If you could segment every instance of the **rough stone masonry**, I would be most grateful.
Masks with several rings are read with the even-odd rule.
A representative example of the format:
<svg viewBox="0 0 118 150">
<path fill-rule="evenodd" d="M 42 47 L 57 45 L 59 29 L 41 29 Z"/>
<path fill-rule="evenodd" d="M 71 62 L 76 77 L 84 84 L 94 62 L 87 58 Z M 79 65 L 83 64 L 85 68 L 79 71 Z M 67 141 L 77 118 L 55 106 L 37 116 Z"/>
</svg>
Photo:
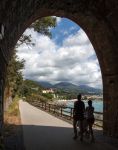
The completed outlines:
<svg viewBox="0 0 118 150">
<path fill-rule="evenodd" d="M 101 69 L 103 82 L 104 111 L 104 116 L 103 129 L 105 134 L 109 136 L 118 137 L 118 78 L 118 0 L 59 0 L 11 0 L 13 1 L 7 0 L 1 0 L 0 3 L 0 129 L 2 133 L 3 117 L 3 101 L 4 84 L 6 73 L 6 68 L 11 57 L 13 53 L 14 46 L 20 37 L 27 27 L 38 18 L 49 16 L 54 16 L 65 17 L 70 19 L 74 21 L 85 31 L 89 38 L 92 43 L 98 58 Z"/>
</svg>

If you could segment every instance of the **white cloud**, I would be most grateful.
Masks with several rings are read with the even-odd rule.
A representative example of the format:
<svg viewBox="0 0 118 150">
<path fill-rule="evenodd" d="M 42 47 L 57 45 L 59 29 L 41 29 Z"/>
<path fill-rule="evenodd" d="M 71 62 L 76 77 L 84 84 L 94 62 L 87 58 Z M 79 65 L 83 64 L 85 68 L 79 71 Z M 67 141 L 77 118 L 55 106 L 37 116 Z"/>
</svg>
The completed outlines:
<svg viewBox="0 0 118 150">
<path fill-rule="evenodd" d="M 57 24 L 61 22 L 61 17 L 56 17 L 57 21 Z"/>
<path fill-rule="evenodd" d="M 74 45 L 80 46 L 80 45 L 85 46 L 88 45 L 86 46 L 90 45 L 91 45 L 91 44 L 86 34 L 84 34 L 86 33 L 82 31 L 84 30 L 80 29 L 75 35 L 70 35 L 64 42 L 64 46 L 76 46 Z"/>
<path fill-rule="evenodd" d="M 32 46 L 29 47 L 25 45 L 25 44 L 18 48 L 18 55 L 20 59 L 24 58 L 26 62 L 25 64 L 25 68 L 23 72 L 24 76 L 24 78 L 28 78 L 33 80 L 40 81 L 44 80 L 47 81 L 54 83 L 60 81 L 68 81 L 77 84 L 86 84 L 95 87 L 102 87 L 101 74 L 96 56 L 95 57 L 95 52 L 88 38 L 82 29 L 81 29 L 75 34 L 70 36 L 64 40 L 62 46 L 60 47 L 51 39 L 45 36 L 39 34 L 32 29 L 27 29 L 25 33 L 27 34 L 31 34 L 32 36 L 32 41 L 36 43 L 34 47 Z"/>
</svg>

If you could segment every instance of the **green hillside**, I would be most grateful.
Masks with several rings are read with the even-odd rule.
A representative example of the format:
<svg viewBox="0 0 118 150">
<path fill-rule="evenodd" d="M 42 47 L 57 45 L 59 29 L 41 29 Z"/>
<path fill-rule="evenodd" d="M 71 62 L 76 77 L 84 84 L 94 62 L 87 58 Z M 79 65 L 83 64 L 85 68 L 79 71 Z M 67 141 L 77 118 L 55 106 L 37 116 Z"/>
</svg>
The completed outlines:
<svg viewBox="0 0 118 150">
<path fill-rule="evenodd" d="M 26 79 L 28 80 L 24 80 L 22 86 L 21 90 L 22 96 L 22 97 L 28 101 L 34 100 L 47 101 L 52 99 L 52 96 L 49 94 L 44 94 L 43 95 L 42 90 L 46 89 L 40 85 L 38 84 L 40 83 L 30 80 Z"/>
</svg>

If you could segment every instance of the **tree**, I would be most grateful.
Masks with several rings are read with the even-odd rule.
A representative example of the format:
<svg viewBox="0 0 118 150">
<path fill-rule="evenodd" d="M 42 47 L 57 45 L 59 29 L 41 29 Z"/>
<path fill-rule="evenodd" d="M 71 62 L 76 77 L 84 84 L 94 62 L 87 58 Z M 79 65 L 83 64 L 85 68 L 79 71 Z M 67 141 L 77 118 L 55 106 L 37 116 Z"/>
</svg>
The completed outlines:
<svg viewBox="0 0 118 150">
<path fill-rule="evenodd" d="M 56 27 L 57 23 L 56 17 L 47 16 L 49 17 L 44 17 L 37 20 L 33 23 L 31 24 L 29 28 L 33 28 L 34 30 L 35 31 L 36 31 L 41 34 L 45 35 L 51 38 L 52 36 L 50 29 L 51 28 L 52 28 Z M 17 47 L 18 47 L 24 43 L 28 45 L 34 45 L 34 44 L 31 39 L 31 35 L 27 35 L 23 34 L 22 35 L 19 40 L 16 46 Z"/>
<path fill-rule="evenodd" d="M 24 60 L 22 60 L 20 61 L 17 56 L 16 53 L 16 51 L 15 51 L 13 56 L 8 65 L 7 70 L 6 86 L 11 92 L 13 94 L 10 96 L 14 96 L 18 91 L 20 86 L 21 86 L 23 79 L 22 74 L 22 70 L 24 67 Z"/>
<path fill-rule="evenodd" d="M 37 20 L 33 23 L 31 24 L 30 28 L 34 28 L 34 31 L 36 31 L 41 34 L 48 36 L 49 36 L 51 39 L 52 35 L 50 31 L 50 28 L 54 28 L 57 24 L 56 21 L 56 17 L 52 17 L 48 16 L 50 17 L 45 17 Z"/>
<path fill-rule="evenodd" d="M 39 95 L 41 92 L 42 94 L 42 89 L 43 89 L 37 82 L 30 80 L 27 79 L 23 81 L 21 92 L 22 96 L 27 97 L 27 96 L 31 96 L 32 94 Z"/>
<path fill-rule="evenodd" d="M 12 101 L 10 100 L 14 98 L 17 93 L 17 95 L 19 94 L 19 90 L 22 84 L 23 80 L 22 74 L 22 70 L 24 66 L 24 60 L 22 60 L 20 61 L 17 56 L 15 51 L 14 50 L 14 54 L 8 65 L 7 70 L 7 74 L 5 87 L 4 98 L 5 99 L 4 104 L 5 109 L 7 109 L 7 108 L 11 102 Z"/>
<path fill-rule="evenodd" d="M 13 56 L 8 65 L 7 70 L 6 84 L 5 95 L 6 97 L 10 96 L 14 97 L 20 90 L 21 92 L 20 88 L 22 84 L 23 80 L 22 74 L 22 70 L 24 66 L 24 60 L 18 60 L 18 56 L 16 54 L 16 50 L 14 50 L 14 52 Z M 50 28 L 55 27 L 56 25 L 56 18 L 54 17 L 44 17 L 46 18 L 42 18 L 37 20 L 33 23 L 31 25 L 29 28 L 34 28 L 34 30 L 41 34 L 43 34 L 49 36 L 51 38 L 52 35 L 51 34 Z M 34 42 L 33 44 L 31 37 L 32 39 L 31 35 L 27 35 L 23 34 L 19 40 L 16 45 L 16 48 L 23 44 L 24 43 L 28 45 L 34 45 Z"/>
</svg>

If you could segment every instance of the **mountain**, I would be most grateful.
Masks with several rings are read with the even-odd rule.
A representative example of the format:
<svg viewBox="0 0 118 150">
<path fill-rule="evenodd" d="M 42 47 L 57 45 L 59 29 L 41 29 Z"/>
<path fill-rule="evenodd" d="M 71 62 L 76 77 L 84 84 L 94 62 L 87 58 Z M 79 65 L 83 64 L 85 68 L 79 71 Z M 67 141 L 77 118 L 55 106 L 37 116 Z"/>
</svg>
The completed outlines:
<svg viewBox="0 0 118 150">
<path fill-rule="evenodd" d="M 38 82 L 31 80 L 27 79 L 23 81 L 23 85 L 33 89 L 34 87 L 34 89 L 37 88 L 41 90 L 43 90 L 45 88 L 39 84 L 38 83 Z"/>
<path fill-rule="evenodd" d="M 61 82 L 57 84 L 56 84 L 53 86 L 54 88 L 66 90 L 66 91 L 71 90 L 71 91 L 79 89 L 77 88 L 79 87 L 71 83 L 67 82 Z"/>
<path fill-rule="evenodd" d="M 46 88 L 50 88 L 59 89 L 60 91 L 60 89 L 66 92 L 82 93 L 84 93 L 94 94 L 94 93 L 98 94 L 102 93 L 102 90 L 100 89 L 95 88 L 85 85 L 78 85 L 80 86 L 67 82 L 61 82 L 53 85 L 48 82 L 44 81 L 46 82 L 39 81 L 41 82 L 37 82 L 43 87 Z"/>
<path fill-rule="evenodd" d="M 77 92 L 82 93 L 96 94 L 94 93 L 98 94 L 103 92 L 102 91 L 101 89 L 97 89 L 86 85 L 80 85 L 78 86 L 74 84 L 67 82 L 61 82 L 59 83 L 54 85 L 53 87 L 59 89 L 61 89 L 65 91 L 79 93 Z"/>
<path fill-rule="evenodd" d="M 40 81 L 39 83 L 38 81 L 38 84 L 45 88 L 52 88 L 54 86 L 48 82 L 44 81 Z"/>
<path fill-rule="evenodd" d="M 71 83 L 67 82 L 61 82 L 56 84 L 52 87 L 63 88 L 69 88 L 67 87 L 72 88 L 77 88 L 79 87 Z"/>
<path fill-rule="evenodd" d="M 87 92 L 88 93 L 92 94 L 93 93 L 102 93 L 102 90 L 100 89 L 95 88 L 85 85 L 80 85 L 79 88 L 80 89 Z"/>
</svg>

